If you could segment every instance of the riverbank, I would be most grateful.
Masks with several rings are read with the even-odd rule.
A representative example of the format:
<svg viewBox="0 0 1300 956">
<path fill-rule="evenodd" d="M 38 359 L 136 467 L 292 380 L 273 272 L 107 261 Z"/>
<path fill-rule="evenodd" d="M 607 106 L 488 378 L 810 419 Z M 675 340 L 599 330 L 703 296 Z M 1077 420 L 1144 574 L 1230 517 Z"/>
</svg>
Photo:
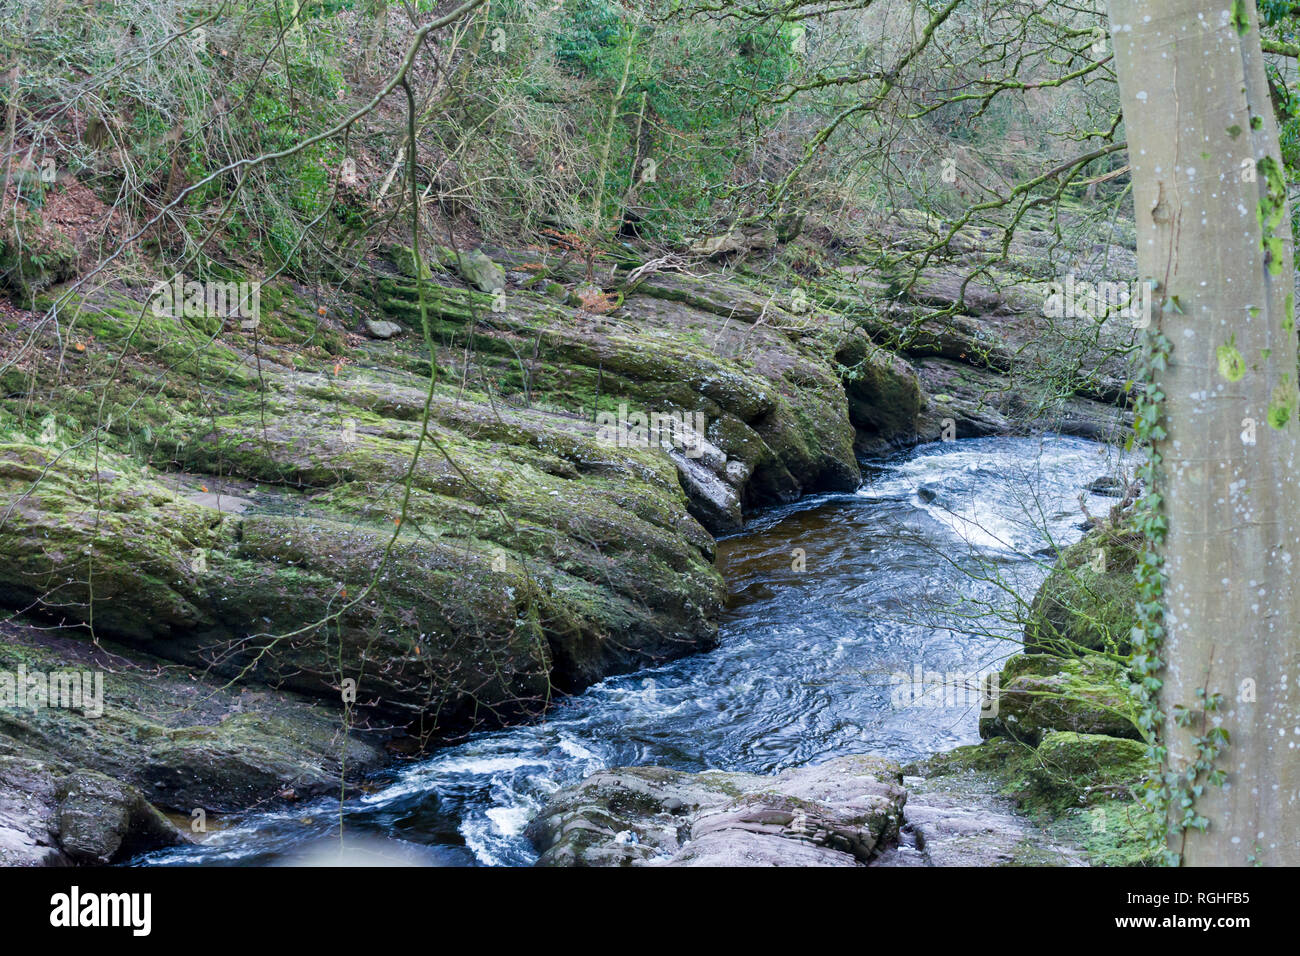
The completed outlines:
<svg viewBox="0 0 1300 956">
<path fill-rule="evenodd" d="M 268 286 L 259 323 L 247 329 L 204 316 L 159 318 L 149 306 L 147 276 L 124 277 L 97 291 L 51 289 L 67 321 L 56 329 L 31 314 L 5 313 L 6 350 L 21 357 L 4 373 L 0 473 L 4 505 L 0 602 L 22 615 L 4 636 L 6 660 L 57 669 L 95 648 L 117 724 L 90 723 L 63 710 L 7 712 L 1 751 L 30 775 L 12 863 L 69 856 L 58 824 L 69 774 L 98 772 L 184 819 L 291 800 L 338 785 L 340 772 L 363 774 L 391 751 L 412 752 L 473 730 L 532 719 L 557 697 L 608 676 L 713 646 L 725 588 L 713 562 L 715 537 L 741 528 L 747 514 L 809 494 L 857 487 L 857 453 L 945 437 L 1056 426 L 1095 437 L 1117 427 L 1118 413 L 1092 398 L 1096 376 L 1045 418 L 1012 384 L 1003 361 L 1033 339 L 1034 303 L 990 299 L 987 313 L 939 339 L 914 334 L 919 303 L 873 327 L 869 287 L 841 311 L 795 306 L 797 288 L 756 268 L 715 269 L 704 277 L 652 274 L 610 308 L 582 296 L 583 278 L 559 256 L 492 250 L 506 289 L 504 309 L 473 270 L 443 257 L 419 284 L 398 247 L 366 279 L 323 291 Z M 600 434 L 599 413 L 703 416 L 702 442 L 670 450 Z M 429 357 L 418 328 L 423 297 L 440 380 L 428 397 Z M 96 854 L 116 860 L 136 843 Z M 174 699 L 185 681 L 202 691 Z M 91 742 L 69 751 L 61 737 Z"/>
</svg>

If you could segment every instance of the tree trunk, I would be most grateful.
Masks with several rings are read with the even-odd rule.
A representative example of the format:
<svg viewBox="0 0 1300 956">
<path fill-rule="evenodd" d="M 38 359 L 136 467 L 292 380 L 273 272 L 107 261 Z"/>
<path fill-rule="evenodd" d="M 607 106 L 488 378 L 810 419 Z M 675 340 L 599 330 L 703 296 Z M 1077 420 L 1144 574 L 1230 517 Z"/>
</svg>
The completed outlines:
<svg viewBox="0 0 1300 956">
<path fill-rule="evenodd" d="M 1152 444 L 1160 458 L 1156 483 L 1165 517 L 1163 683 L 1160 693 L 1167 770 L 1182 771 L 1196 762 L 1198 741 L 1217 725 L 1229 731 L 1229 742 L 1213 764 L 1227 774 L 1224 787 L 1207 785 L 1193 805 L 1209 827 L 1182 831 L 1183 808 L 1171 801 L 1169 846 L 1186 865 L 1300 865 L 1300 587 L 1300 467 L 1292 239 L 1276 125 L 1270 100 L 1254 3 L 1195 0 L 1109 0 L 1110 20 L 1132 167 L 1140 269 L 1155 281 L 1154 324 L 1170 343 L 1168 369 L 1155 375 L 1163 391 L 1164 438 Z M 1189 725 L 1176 716 L 1183 707 L 1193 715 Z M 1217 709 L 1203 704 L 1221 693 Z"/>
</svg>

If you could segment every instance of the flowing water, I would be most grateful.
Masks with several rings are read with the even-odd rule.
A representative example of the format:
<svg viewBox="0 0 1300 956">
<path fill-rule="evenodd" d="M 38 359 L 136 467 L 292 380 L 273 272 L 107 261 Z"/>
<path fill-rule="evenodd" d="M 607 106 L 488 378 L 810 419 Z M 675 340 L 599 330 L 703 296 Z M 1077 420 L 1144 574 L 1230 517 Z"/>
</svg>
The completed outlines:
<svg viewBox="0 0 1300 956">
<path fill-rule="evenodd" d="M 1068 438 L 1021 439 L 987 438 L 925 446 L 866 468 L 858 492 L 814 497 L 764 514 L 739 535 L 719 542 L 719 564 L 732 593 L 716 650 L 607 680 L 557 704 L 542 723 L 479 734 L 392 772 L 343 808 L 345 832 L 358 839 L 353 854 L 361 862 L 528 865 L 535 857 L 523 829 L 554 790 L 600 768 L 651 764 L 687 770 L 718 769 L 769 773 L 846 754 L 874 753 L 905 761 L 978 740 L 979 679 L 1017 650 L 1016 597 L 1027 602 L 1053 561 L 1053 549 L 1082 536 L 1079 497 L 1092 480 L 1121 466 L 1105 446 Z M 231 819 L 198 846 L 155 853 L 137 862 L 150 864 L 237 864 L 328 861 L 327 848 L 338 848 L 339 803 L 323 800 L 282 811 Z M 1086 505 L 1096 515 L 1114 502 L 1090 496 Z"/>
</svg>

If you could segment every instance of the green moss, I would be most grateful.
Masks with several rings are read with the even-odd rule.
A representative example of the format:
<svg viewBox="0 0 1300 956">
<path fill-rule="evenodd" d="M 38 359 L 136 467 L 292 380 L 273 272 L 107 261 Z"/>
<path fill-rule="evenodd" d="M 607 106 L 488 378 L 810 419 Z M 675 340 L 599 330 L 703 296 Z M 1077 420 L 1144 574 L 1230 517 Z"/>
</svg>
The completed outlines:
<svg viewBox="0 0 1300 956">
<path fill-rule="evenodd" d="M 1270 427 L 1279 430 L 1285 427 L 1290 420 L 1292 412 L 1291 406 L 1287 403 L 1283 402 L 1276 402 L 1269 405 L 1267 415 L 1267 419 Z"/>
<path fill-rule="evenodd" d="M 88 767 L 141 788 L 153 802 L 188 814 L 197 806 L 211 812 L 248 809 L 290 787 L 300 796 L 329 791 L 336 794 L 345 761 L 351 777 L 379 766 L 384 755 L 356 731 L 343 742 L 341 711 L 282 693 L 229 684 L 140 651 L 101 641 L 101 647 L 119 661 L 129 656 L 136 667 L 111 667 L 103 676 L 104 713 L 91 718 L 76 709 L 44 708 L 0 712 L 0 752 L 31 753 L 60 769 Z M 22 664 L 32 671 L 86 670 L 86 649 L 67 637 L 59 644 L 22 644 L 8 635 L 27 633 L 18 627 L 0 636 L 0 668 L 13 669 Z"/>
<path fill-rule="evenodd" d="M 1244 35 L 1249 29 L 1249 14 L 1246 0 L 1232 0 L 1231 9 L 1231 21 L 1236 31 L 1240 35 Z"/>
<path fill-rule="evenodd" d="M 919 774 L 942 788 L 945 780 L 960 788 L 969 782 L 969 774 L 990 782 L 995 791 L 1011 798 L 1057 842 L 1079 846 L 1095 865 L 1135 865 L 1153 862 L 1146 838 L 1145 820 L 1149 811 L 1133 796 L 1148 772 L 1146 749 L 1141 742 L 1099 735 L 1063 732 L 1047 734 L 1037 747 L 1000 737 L 975 746 L 960 747 L 903 770 L 905 774 Z M 1036 850 L 1031 840 L 1015 854 L 1020 864 L 1034 864 Z"/>
<path fill-rule="evenodd" d="M 1060 731 L 1046 734 L 1038 746 L 998 737 L 979 745 L 961 747 L 935 756 L 916 769 L 931 777 L 974 771 L 994 776 L 1002 793 L 1015 798 L 1027 812 L 1056 819 L 1068 809 L 1111 800 L 1130 800 L 1148 771 L 1147 747 L 1140 741 L 1099 735 Z"/>
<path fill-rule="evenodd" d="M 1050 827 L 1050 832 L 1082 847 L 1090 863 L 1096 866 L 1130 867 L 1135 866 L 1152 866 L 1160 864 L 1160 853 L 1150 847 L 1146 839 L 1151 823 L 1151 810 L 1138 801 L 1122 800 L 1102 800 L 1088 807 L 1069 810 Z"/>
<path fill-rule="evenodd" d="M 1220 376 L 1231 382 L 1239 381 L 1245 375 L 1245 364 L 1241 353 L 1232 345 L 1218 346 L 1217 353 L 1218 369 Z"/>
<path fill-rule="evenodd" d="M 1131 738 L 1141 737 L 1137 727 L 1137 702 L 1130 692 L 1130 679 L 1124 666 L 1097 654 L 1085 653 L 1081 656 L 1060 658 L 1043 654 L 1016 655 L 1009 660 L 1000 675 L 996 713 L 980 717 L 981 736 L 1007 735 L 1034 744 L 1051 730 L 1069 730 Z"/>
<path fill-rule="evenodd" d="M 1104 800 L 1131 798 L 1135 789 L 1149 774 L 1148 748 L 1143 742 L 1100 735 L 1059 731 L 1047 734 L 1031 757 L 1026 757 L 1023 765 L 1025 786 L 1020 796 L 1025 807 L 1058 815 L 1066 809 Z"/>
<path fill-rule="evenodd" d="M 1131 628 L 1135 625 L 1136 583 L 1133 573 L 1141 547 L 1141 537 L 1132 531 L 1096 531 L 1062 552 L 1057 564 L 1041 587 L 1032 604 L 1025 632 L 1025 647 L 1028 652 L 1070 656 L 1084 649 L 1120 654 L 1128 654 Z"/>
</svg>

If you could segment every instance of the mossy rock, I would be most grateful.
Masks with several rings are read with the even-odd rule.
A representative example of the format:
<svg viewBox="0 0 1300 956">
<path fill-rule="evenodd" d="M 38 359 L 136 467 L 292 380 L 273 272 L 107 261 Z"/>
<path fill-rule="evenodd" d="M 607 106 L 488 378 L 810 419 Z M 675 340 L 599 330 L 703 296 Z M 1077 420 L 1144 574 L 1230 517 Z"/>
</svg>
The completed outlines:
<svg viewBox="0 0 1300 956">
<path fill-rule="evenodd" d="M 1137 703 L 1129 691 L 1129 676 L 1120 664 L 1093 654 L 1077 658 L 1059 658 L 1043 654 L 1025 654 L 1012 657 L 1001 671 L 995 714 L 981 715 L 979 729 L 982 737 L 1007 736 L 1035 744 L 1050 730 L 1064 730 L 1138 739 L 1141 735 L 1136 725 Z"/>
<path fill-rule="evenodd" d="M 842 376 L 847 397 L 849 417 L 858 432 L 858 446 L 877 451 L 890 443 L 910 440 L 916 435 L 924 401 L 923 395 L 915 370 L 902 358 L 874 344 L 863 332 L 849 335 L 834 356 L 837 362 L 844 370 Z"/>
<path fill-rule="evenodd" d="M 1131 652 L 1131 631 L 1136 623 L 1137 586 L 1134 572 L 1142 545 L 1141 536 L 1132 531 L 1099 530 L 1089 534 L 1080 541 L 1062 551 L 1057 563 L 1040 588 L 1032 604 L 1024 639 L 1026 652 L 1069 656 L 1091 649 L 1123 655 Z"/>
<path fill-rule="evenodd" d="M 959 747 L 903 769 L 905 774 L 922 777 L 927 789 L 960 795 L 961 800 L 978 800 L 989 791 L 1012 799 L 1021 812 L 1028 815 L 1042 838 L 1079 848 L 1096 865 L 1142 865 L 1156 862 L 1159 853 L 1148 842 L 1150 812 L 1134 796 L 1151 771 L 1146 745 L 1137 741 L 1094 734 L 1049 732 L 1037 747 L 1005 737 L 994 737 L 979 745 Z M 1045 863 L 1030 845 L 1016 855 L 1024 862 Z"/>
<path fill-rule="evenodd" d="M 1148 837 L 1153 828 L 1154 811 L 1139 801 L 1117 799 L 1093 801 L 1089 806 L 1068 810 L 1052 824 L 1051 830 L 1080 845 L 1092 865 L 1124 867 L 1161 865 L 1164 846 L 1153 846 Z"/>
<path fill-rule="evenodd" d="M 987 774 L 997 780 L 1001 793 L 1016 798 L 1029 812 L 1041 812 L 1057 818 L 1067 809 L 1107 800 L 1129 800 L 1150 771 L 1148 748 L 1142 741 L 1096 734 L 1053 731 L 1045 734 L 1037 747 L 1005 737 L 992 738 L 979 745 L 963 746 L 930 758 L 920 764 L 905 768 L 903 772 L 931 777 L 972 772 Z"/>
<path fill-rule="evenodd" d="M 194 553 L 218 547 L 223 537 L 220 514 L 177 498 L 174 493 L 142 472 L 138 465 L 102 450 L 97 464 L 91 454 L 29 444 L 0 443 L 0 501 L 13 504 L 0 531 L 0 552 L 10 557 L 0 567 L 0 606 L 44 612 L 70 621 L 88 622 L 91 618 L 109 634 L 139 641 L 209 625 L 202 585 L 191 567 Z"/>
<path fill-rule="evenodd" d="M 1031 757 L 1026 757 L 1024 765 L 1028 784 L 1022 798 L 1028 806 L 1041 808 L 1058 815 L 1067 808 L 1116 799 L 1130 798 L 1149 774 L 1150 764 L 1147 745 L 1139 741 L 1101 735 L 1057 731 L 1046 734 Z"/>
<path fill-rule="evenodd" d="M 459 274 L 464 281 L 482 293 L 493 293 L 505 287 L 505 270 L 480 249 L 468 250 L 458 250 L 438 245 L 422 249 L 421 256 L 423 268 L 420 278 L 431 279 L 433 275 L 430 263 L 437 263 L 441 267 Z M 417 278 L 414 252 L 410 246 L 394 245 L 386 248 L 387 253 L 402 274 L 412 279 Z"/>
<path fill-rule="evenodd" d="M 8 622 L 0 626 L 0 671 L 25 670 L 47 674 L 100 672 L 96 693 L 102 692 L 102 713 L 66 707 L 0 709 L 0 754 L 40 758 L 62 775 L 88 770 L 139 790 L 152 804 L 187 815 L 199 807 L 210 813 L 244 810 L 290 792 L 297 798 L 339 791 L 345 770 L 350 785 L 386 762 L 376 735 L 359 727 L 345 734 L 342 701 L 333 707 L 292 693 L 223 680 L 205 667 L 182 667 L 135 647 L 125 647 L 102 637 L 93 645 L 78 630 L 38 629 Z"/>
<path fill-rule="evenodd" d="M 12 754 L 0 749 L 0 780 L 4 781 L 4 812 L 0 812 L 0 866 L 65 866 L 71 864 L 103 865 L 122 862 L 134 854 L 185 843 L 190 839 L 153 807 L 136 788 L 102 774 L 85 770 L 71 771 L 29 754 Z"/>
</svg>

